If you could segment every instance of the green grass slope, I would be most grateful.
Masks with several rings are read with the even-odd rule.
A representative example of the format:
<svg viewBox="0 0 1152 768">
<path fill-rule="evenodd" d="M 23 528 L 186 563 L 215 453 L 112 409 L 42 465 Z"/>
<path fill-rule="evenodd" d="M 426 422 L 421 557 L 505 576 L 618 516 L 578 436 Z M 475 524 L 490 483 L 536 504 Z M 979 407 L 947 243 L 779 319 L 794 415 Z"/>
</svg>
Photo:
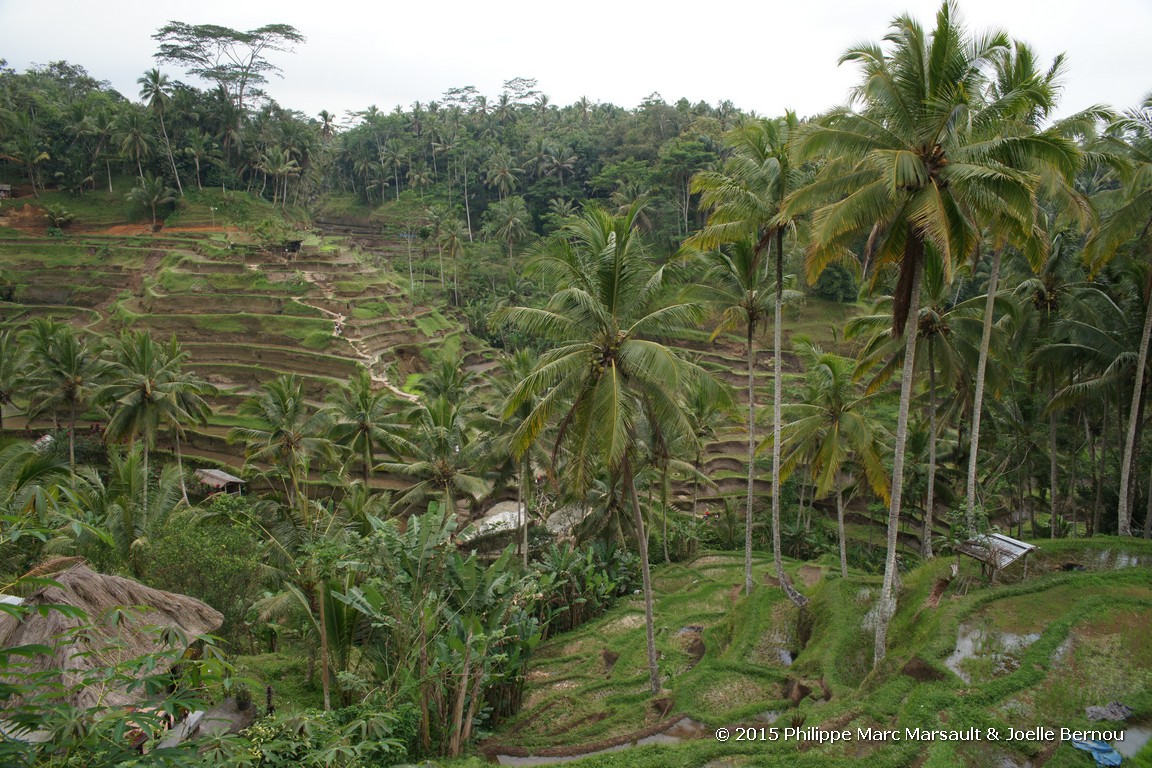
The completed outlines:
<svg viewBox="0 0 1152 768">
<path fill-rule="evenodd" d="M 655 576 L 657 639 L 669 700 L 654 708 L 646 692 L 643 611 L 639 597 L 628 600 L 599 620 L 542 644 L 533 660 L 521 713 L 500 726 L 483 748 L 488 754 L 570 751 L 630 742 L 686 715 L 702 725 L 681 743 L 641 746 L 590 756 L 573 764 L 584 768 L 618 766 L 856 766 L 860 768 L 943 768 L 955 766 L 1088 766 L 1091 759 L 1066 743 L 1040 738 L 1008 739 L 1010 729 L 1111 729 L 1124 725 L 1087 721 L 1084 707 L 1120 701 L 1137 711 L 1131 722 L 1150 722 L 1152 709 L 1152 542 L 1104 539 L 1044 541 L 1024 580 L 1017 565 L 1006 583 L 984 584 L 974 563 L 965 562 L 934 608 L 927 600 L 954 560 L 937 559 L 905 575 L 887 661 L 873 673 L 868 615 L 879 588 L 878 578 L 853 574 L 842 580 L 836 568 L 789 563 L 787 569 L 813 601 L 803 617 L 772 584 L 770 559 L 757 558 L 755 572 L 761 586 L 750 596 L 741 595 L 742 559 L 736 554 L 707 554 L 687 563 L 658 568 Z M 946 741 L 909 738 L 908 728 L 929 731 L 978 732 L 980 737 Z M 959 634 L 976 637 L 970 658 L 953 657 Z M 868 729 L 897 732 L 901 740 L 866 739 Z M 1152 766 L 1152 744 L 1131 764 Z M 844 730 L 851 737 L 834 745 L 820 739 Z M 728 728 L 732 738 L 723 743 L 712 735 L 716 728 Z M 1085 567 L 1084 571 L 1061 571 L 1069 562 Z M 782 650 L 796 657 L 790 667 Z"/>
</svg>

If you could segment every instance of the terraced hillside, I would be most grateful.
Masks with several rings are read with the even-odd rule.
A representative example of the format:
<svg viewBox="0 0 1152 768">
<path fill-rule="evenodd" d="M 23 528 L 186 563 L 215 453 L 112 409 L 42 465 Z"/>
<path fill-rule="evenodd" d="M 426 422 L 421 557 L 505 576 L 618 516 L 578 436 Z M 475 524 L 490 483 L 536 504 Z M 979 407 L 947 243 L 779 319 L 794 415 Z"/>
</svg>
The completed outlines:
<svg viewBox="0 0 1152 768">
<path fill-rule="evenodd" d="M 1110 738 L 1129 765 L 1152 766 L 1152 649 L 1146 629 L 1152 617 L 1152 546 L 1145 541 L 1104 537 L 1087 540 L 1043 540 L 1025 579 L 1019 563 L 991 586 L 967 558 L 954 578 L 949 557 L 932 560 L 905 575 L 886 662 L 873 672 L 869 615 L 880 579 L 853 571 L 843 580 L 833 559 L 785 565 L 811 603 L 800 613 L 778 589 L 762 588 L 743 596 L 742 559 L 734 553 L 706 553 L 689 562 L 654 568 L 656 633 L 666 691 L 655 701 L 647 695 L 643 603 L 631 597 L 599 619 L 541 644 L 527 673 L 523 708 L 480 745 L 486 756 L 506 765 L 543 765 L 585 754 L 575 765 L 593 767 L 847 766 L 860 765 L 893 768 L 940 768 L 958 766 L 1072 767 L 1092 765 L 1091 758 L 1060 737 L 1060 729 L 1112 731 L 1124 739 Z M 1093 720 L 1088 709 L 1116 701 L 1133 711 L 1126 721 Z M 774 585 L 770 557 L 755 562 L 756 579 Z M 933 738 L 934 730 L 955 735 Z"/>
<path fill-rule="evenodd" d="M 14 324 L 36 315 L 54 315 L 101 334 L 143 326 L 162 336 L 176 334 L 191 355 L 192 367 L 220 388 L 212 423 L 189 436 L 192 456 L 237 467 L 243 463 L 239 448 L 225 442 L 240 403 L 262 382 L 284 373 L 295 373 L 304 380 L 308 395 L 318 401 L 362 365 L 369 368 L 379 384 L 400 393 L 439 346 L 461 349 L 466 365 L 480 374 L 496 366 L 495 354 L 462 330 L 463 324 L 443 310 L 415 303 L 408 289 L 412 275 L 407 268 L 413 247 L 403 227 L 388 221 L 363 221 L 353 218 L 318 220 L 298 252 L 261 248 L 236 226 L 227 226 L 217 204 L 189 204 L 160 231 L 107 218 L 78 223 L 65 238 L 43 236 L 27 209 L 0 221 L 0 264 L 13 288 L 8 301 L 0 301 L 0 322 Z M 713 341 L 706 327 L 674 341 L 731 388 L 742 408 L 712 434 L 703 456 L 702 471 L 710 481 L 699 488 L 701 502 L 714 505 L 745 493 L 747 440 L 742 424 L 746 402 L 747 348 L 739 335 L 725 335 Z M 800 331 L 835 350 L 849 352 L 835 333 L 853 307 L 811 300 L 789 307 L 786 317 L 785 349 Z M 770 432 L 772 386 L 770 333 L 761 332 L 753 374 L 760 408 L 759 438 Z M 799 374 L 796 360 L 785 354 L 786 400 L 798 391 Z M 767 496 L 770 461 L 766 455 L 757 459 L 756 492 Z M 674 488 L 674 500 L 683 506 L 690 504 L 691 484 L 681 480 Z M 379 477 L 376 484 L 397 487 L 398 479 Z M 859 521 L 866 510 L 861 504 L 855 513 Z M 436 280 L 417 273 L 414 280 Z"/>
<path fill-rule="evenodd" d="M 348 238 L 309 238 L 297 254 L 259 248 L 235 228 L 217 228 L 185 214 L 183 227 L 154 233 L 119 224 L 98 232 L 79 232 L 64 238 L 43 237 L 28 229 L 6 228 L 0 240 L 0 263 L 11 292 L 0 304 L 0 322 L 11 326 L 36 316 L 54 316 L 96 333 L 114 333 L 124 328 L 147 328 L 159 336 L 177 335 L 191 355 L 191 367 L 220 388 L 212 423 L 190 435 L 189 454 L 234 466 L 243 464 L 239 447 L 226 444 L 225 435 L 237 421 L 236 408 L 260 383 L 285 373 L 294 373 L 304 381 L 307 394 L 316 401 L 347 380 L 360 365 L 368 368 L 379 385 L 411 397 L 393 385 L 425 367 L 434 350 L 449 344 L 463 351 L 469 364 L 485 365 L 479 344 L 435 308 L 414 305 L 388 270 L 368 265 L 376 256 L 349 246 Z M 396 485 L 388 478 L 379 479 L 381 485 Z"/>
</svg>

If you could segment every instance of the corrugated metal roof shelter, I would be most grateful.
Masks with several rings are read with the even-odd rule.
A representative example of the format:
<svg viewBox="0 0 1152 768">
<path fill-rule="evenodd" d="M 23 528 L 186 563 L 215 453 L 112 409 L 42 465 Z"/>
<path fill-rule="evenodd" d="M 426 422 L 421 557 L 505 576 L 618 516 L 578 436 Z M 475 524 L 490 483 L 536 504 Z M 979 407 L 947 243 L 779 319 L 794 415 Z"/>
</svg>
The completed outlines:
<svg viewBox="0 0 1152 768">
<path fill-rule="evenodd" d="M 194 474 L 197 479 L 206 486 L 215 490 L 227 493 L 241 493 L 246 481 L 221 470 L 211 469 L 197 469 Z"/>
<path fill-rule="evenodd" d="M 997 533 L 991 533 L 974 537 L 957 546 L 957 550 L 981 562 L 983 570 L 990 570 L 993 581 L 997 573 L 1020 559 L 1024 559 L 1024 577 L 1027 577 L 1027 555 L 1038 548 L 1034 545 Z"/>
</svg>

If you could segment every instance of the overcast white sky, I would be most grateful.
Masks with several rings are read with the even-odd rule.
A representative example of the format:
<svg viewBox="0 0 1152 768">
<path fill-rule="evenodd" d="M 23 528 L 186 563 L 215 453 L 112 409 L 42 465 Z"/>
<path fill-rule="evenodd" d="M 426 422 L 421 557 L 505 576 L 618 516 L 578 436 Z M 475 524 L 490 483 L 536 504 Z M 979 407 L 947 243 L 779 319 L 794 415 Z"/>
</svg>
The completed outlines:
<svg viewBox="0 0 1152 768">
<path fill-rule="evenodd" d="M 534 77 L 556 105 L 569 104 L 582 96 L 631 108 L 655 90 L 671 104 L 681 97 L 713 104 L 728 98 L 740 108 L 774 116 L 789 107 L 806 116 L 843 101 L 856 76 L 853 65 L 837 66 L 838 55 L 855 42 L 881 40 L 892 17 L 907 10 L 931 29 L 937 0 L 710 0 L 698 3 L 591 0 L 570 3 L 518 0 L 356 3 L 343 0 L 207 0 L 162 2 L 72 0 L 0 1 L 0 56 L 17 69 L 61 59 L 80 65 L 130 98 L 137 96 L 136 78 L 155 64 L 152 33 L 169 20 L 251 29 L 270 23 L 290 23 L 309 39 L 293 55 L 273 54 L 272 61 L 283 69 L 284 79 L 273 79 L 266 90 L 282 105 L 313 115 L 322 108 L 341 114 L 373 104 L 384 110 L 439 98 L 450 87 L 472 85 L 491 97 L 499 93 L 503 81 L 517 76 Z M 1147 54 L 1152 26 L 1152 0 L 961 0 L 961 9 L 970 29 L 985 30 L 996 25 L 1034 46 L 1045 60 L 1066 51 L 1070 67 L 1061 114 L 1099 103 L 1130 109 L 1152 90 Z M 178 68 L 164 66 L 171 78 L 188 80 Z"/>
</svg>

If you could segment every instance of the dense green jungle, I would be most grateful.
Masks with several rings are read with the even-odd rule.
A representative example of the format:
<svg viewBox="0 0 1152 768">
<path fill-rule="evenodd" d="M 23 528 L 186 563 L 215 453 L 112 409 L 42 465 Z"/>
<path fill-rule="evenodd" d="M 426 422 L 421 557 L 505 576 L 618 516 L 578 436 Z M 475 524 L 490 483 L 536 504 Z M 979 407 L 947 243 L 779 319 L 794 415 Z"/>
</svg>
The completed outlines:
<svg viewBox="0 0 1152 768">
<path fill-rule="evenodd" d="M 1064 60 L 1046 60 L 1005 32 L 968 29 L 951 2 L 930 19 L 878 19 L 841 63 L 858 72 L 858 87 L 822 114 L 765 116 L 653 94 L 632 110 L 588 99 L 558 106 L 529 78 L 513 78 L 494 96 L 465 85 L 411 106 L 307 116 L 261 92 L 274 67 L 264 54 L 307 46 L 301 31 L 280 23 L 248 31 L 173 22 L 156 32 L 156 62 L 142 61 L 138 92 L 122 94 L 78 64 L 60 61 L 19 72 L 0 62 L 0 764 L 15 766 L 274 766 L 509 765 L 648 766 L 1075 767 L 1112 759 L 1152 767 L 1152 430 L 1146 430 L 1152 297 L 1152 99 L 1058 116 Z"/>
</svg>

